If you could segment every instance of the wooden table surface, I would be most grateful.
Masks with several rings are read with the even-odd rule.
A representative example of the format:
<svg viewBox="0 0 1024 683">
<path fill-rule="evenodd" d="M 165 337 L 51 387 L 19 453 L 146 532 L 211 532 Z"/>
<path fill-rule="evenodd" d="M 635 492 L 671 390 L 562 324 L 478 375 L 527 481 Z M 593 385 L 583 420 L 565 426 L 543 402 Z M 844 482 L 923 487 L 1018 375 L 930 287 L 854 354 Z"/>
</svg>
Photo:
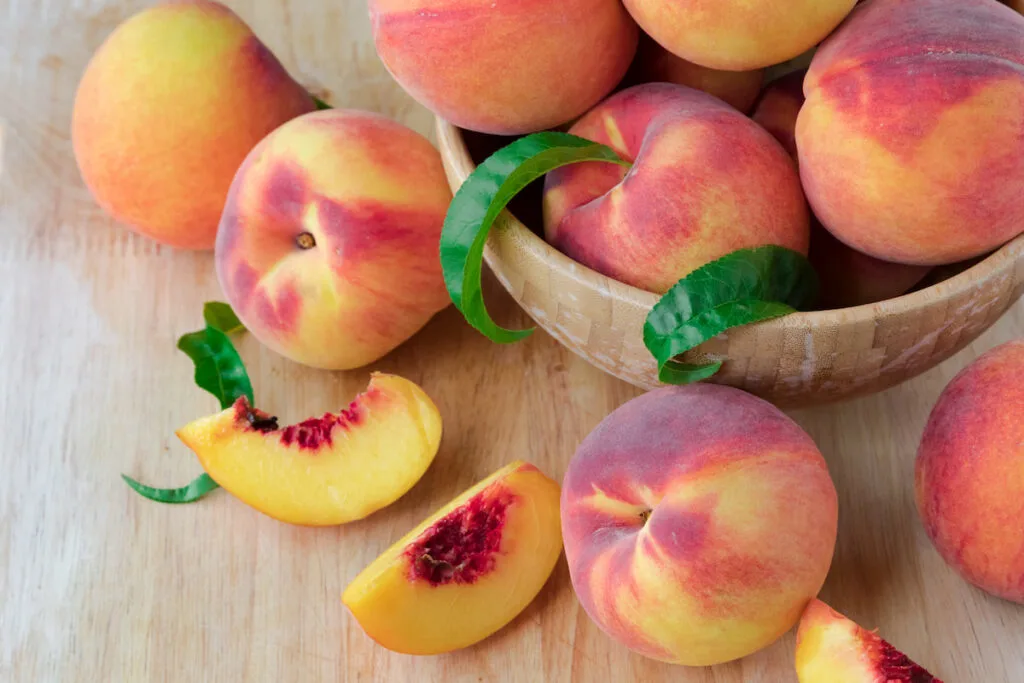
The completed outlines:
<svg viewBox="0 0 1024 683">
<path fill-rule="evenodd" d="M 541 332 L 517 346 L 495 346 L 468 328 L 450 308 L 414 339 L 371 368 L 339 374 L 310 370 L 282 359 L 247 337 L 240 346 L 262 405 L 290 421 L 343 406 L 367 381 L 369 369 L 397 372 L 423 385 L 438 403 L 447 425 L 443 448 L 425 478 L 393 507 L 344 528 L 316 530 L 290 527 L 262 516 L 221 491 L 192 506 L 163 506 L 137 497 L 120 480 L 122 471 L 157 485 L 183 485 L 200 471 L 196 460 L 173 436 L 174 429 L 217 408 L 212 398 L 192 386 L 190 361 L 175 349 L 176 336 L 199 327 L 202 302 L 222 298 L 209 255 L 164 250 L 114 224 L 97 209 L 77 176 L 68 134 L 74 88 L 91 53 L 118 22 L 147 3 L 109 0 L 3 0 L 0 6 L 0 412 L 0 681 L 23 683 L 410 681 L 659 681 L 720 683 L 793 682 L 793 635 L 745 661 L 712 669 L 687 670 L 644 660 L 604 637 L 575 602 L 563 560 L 540 596 L 512 625 L 476 647 L 449 656 L 422 658 L 394 655 L 372 644 L 343 609 L 339 597 L 346 583 L 379 552 L 453 495 L 513 458 L 525 458 L 559 478 L 578 443 L 606 414 L 638 392 L 577 359 Z M 996 327 L 952 360 L 914 381 L 866 400 L 792 413 L 817 441 L 829 461 L 841 498 L 840 542 L 823 598 L 901 646 L 949 683 L 1020 683 L 1024 678 L 1024 609 L 983 595 L 961 582 L 930 548 L 912 506 L 912 458 L 927 415 L 940 390 L 961 366 L 996 344 L 1024 334 L 1024 304 L 1018 304 Z M 364 0 L 235 0 L 230 2 L 301 81 L 336 105 L 376 110 L 429 133 L 432 119 L 393 83 L 374 54 Z M 505 323 L 526 324 L 523 316 L 491 285 L 493 306 Z"/>
</svg>

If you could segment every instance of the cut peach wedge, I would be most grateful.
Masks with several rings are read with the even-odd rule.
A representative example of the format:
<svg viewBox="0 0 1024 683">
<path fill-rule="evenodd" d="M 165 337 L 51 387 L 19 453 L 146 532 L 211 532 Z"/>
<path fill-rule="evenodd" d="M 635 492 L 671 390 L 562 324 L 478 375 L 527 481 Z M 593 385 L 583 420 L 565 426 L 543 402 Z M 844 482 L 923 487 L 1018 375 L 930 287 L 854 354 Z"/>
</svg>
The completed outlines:
<svg viewBox="0 0 1024 683">
<path fill-rule="evenodd" d="M 374 373 L 366 391 L 358 396 L 345 410 L 281 428 L 275 418 L 251 406 L 244 396 L 226 411 L 192 422 L 175 433 L 197 456 L 203 468 L 219 485 L 250 506 L 280 521 L 303 526 L 333 526 L 360 519 L 398 500 L 421 478 L 437 454 L 442 434 L 442 421 L 436 406 L 419 386 L 398 376 Z"/>
<path fill-rule="evenodd" d="M 535 467 L 517 460 L 472 487 L 407 534 L 360 573 L 344 591 L 343 601 L 365 632 L 382 646 L 396 652 L 418 655 L 440 654 L 467 647 L 485 639 L 512 621 L 538 594 L 552 572 L 562 549 L 559 510 L 560 487 Z"/>
<path fill-rule="evenodd" d="M 797 634 L 796 667 L 799 683 L 943 683 L 871 630 L 865 629 L 819 600 L 812 600 L 803 614 Z"/>
</svg>

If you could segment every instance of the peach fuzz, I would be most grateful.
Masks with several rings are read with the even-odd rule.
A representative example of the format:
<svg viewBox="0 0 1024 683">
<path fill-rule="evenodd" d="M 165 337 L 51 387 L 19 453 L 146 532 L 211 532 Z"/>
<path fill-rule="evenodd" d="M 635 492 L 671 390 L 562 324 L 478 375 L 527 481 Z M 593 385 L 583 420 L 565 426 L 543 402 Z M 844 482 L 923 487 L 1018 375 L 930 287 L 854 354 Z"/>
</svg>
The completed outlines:
<svg viewBox="0 0 1024 683">
<path fill-rule="evenodd" d="M 367 390 L 343 410 L 280 428 L 276 418 L 249 405 L 244 397 L 220 413 L 194 421 L 177 431 L 177 435 L 197 456 L 205 471 L 223 488 L 252 507 L 280 521 L 303 526 L 331 526 L 359 520 L 396 501 L 417 483 L 435 458 L 441 440 L 442 424 L 438 409 L 420 387 L 402 377 L 374 373 Z"/>
<path fill-rule="evenodd" d="M 808 602 L 817 595 L 829 570 L 837 534 L 837 495 L 822 455 L 808 435 L 773 405 L 734 388 L 701 384 L 658 389 L 626 403 L 605 419 L 581 444 L 564 478 L 561 505 L 564 543 L 573 585 L 586 612 L 605 632 L 638 653 L 662 661 L 693 666 L 707 666 L 738 659 L 766 647 L 795 625 Z"/>
<path fill-rule="evenodd" d="M 516 460 L 467 490 L 410 532 L 361 572 L 344 591 L 343 601 L 366 633 L 382 646 L 396 652 L 419 655 L 440 654 L 471 646 L 503 628 L 527 607 L 545 585 L 562 552 L 559 518 L 559 485 L 528 463 Z"/>
<path fill-rule="evenodd" d="M 705 0 L 624 0 L 625 6 L 643 30 L 671 52 L 684 59 L 714 69 L 741 71 L 770 67 L 797 57 L 811 49 L 832 32 L 855 6 L 857 0 L 761 0 L 755 3 L 744 0 L 718 0 L 712 3 Z"/>
<path fill-rule="evenodd" d="M 877 634 L 862 627 L 816 599 L 809 604 L 801 619 L 797 635 L 796 666 L 799 683 L 943 683 Z"/>
<path fill-rule="evenodd" d="M 817 272 L 821 282 L 821 296 L 817 305 L 824 308 L 842 308 L 878 302 L 902 295 L 921 282 L 930 271 L 931 267 L 902 264 L 879 260 L 847 246 L 832 236 L 812 214 L 809 259 Z M 752 118 L 776 138 L 799 164 L 795 135 L 797 119 L 804 103 L 803 88 L 806 70 L 799 70 L 786 75 L 768 85 L 757 102 Z"/>
<path fill-rule="evenodd" d="M 441 229 L 451 197 L 439 154 L 425 137 L 382 116 L 358 111 L 332 110 L 309 114 L 286 124 L 265 139 L 244 162 L 232 186 L 216 243 L 216 268 L 226 296 L 244 324 L 263 344 L 297 362 L 326 369 L 352 369 L 373 362 L 403 343 L 450 303 L 443 281 L 438 252 Z"/>
<path fill-rule="evenodd" d="M 806 254 L 808 244 L 808 211 L 794 163 L 768 133 L 729 105 L 705 93 L 673 84 L 651 83 L 622 90 L 588 113 L 571 128 L 571 133 L 611 146 L 621 157 L 633 163 L 632 168 L 601 162 L 578 163 L 554 171 L 545 176 L 544 211 L 545 234 L 549 242 L 574 260 L 622 282 L 657 293 L 664 292 L 691 271 L 740 248 L 777 244 Z"/>
<path fill-rule="evenodd" d="M 264 136 L 288 120 L 316 109 L 313 99 L 289 74 L 239 17 L 220 3 L 200 0 L 161 3 L 126 20 L 106 40 L 88 64 L 76 94 L 71 128 L 75 156 L 83 179 L 99 205 L 119 221 L 162 244 L 185 249 L 212 249 L 219 220 L 232 178 L 246 156 Z"/>
<path fill-rule="evenodd" d="M 613 90 L 626 72 L 634 55 L 639 31 L 619 0 L 522 0 L 496 3 L 491 0 L 370 0 L 369 6 L 375 44 L 380 58 L 401 86 L 424 106 L 453 124 L 473 131 L 504 135 L 528 133 L 555 127 L 579 116 Z"/>
<path fill-rule="evenodd" d="M 921 265 L 938 265 L 965 260 L 992 251 L 1024 230 L 1024 203 L 1020 202 L 1024 171 L 1024 18 L 994 0 L 873 0 L 858 6 L 841 28 L 828 39 L 816 53 L 805 82 L 806 103 L 798 118 L 797 135 L 802 181 L 815 214 L 836 237 L 853 248 L 884 260 Z"/>
<path fill-rule="evenodd" d="M 760 93 L 764 79 L 764 70 L 760 69 L 749 71 L 726 71 L 707 68 L 682 59 L 667 51 L 647 35 L 642 33 L 636 57 L 624 82 L 629 85 L 657 82 L 668 82 L 697 89 L 719 98 L 743 113 L 749 113 Z"/>
<path fill-rule="evenodd" d="M 962 370 L 944 390 L 929 417 L 917 455 L 915 484 L 917 506 L 926 531 L 942 558 L 966 580 L 994 596 L 1024 604 L 1024 529 L 1020 523 L 1024 514 L 1024 339 L 996 347 Z"/>
</svg>

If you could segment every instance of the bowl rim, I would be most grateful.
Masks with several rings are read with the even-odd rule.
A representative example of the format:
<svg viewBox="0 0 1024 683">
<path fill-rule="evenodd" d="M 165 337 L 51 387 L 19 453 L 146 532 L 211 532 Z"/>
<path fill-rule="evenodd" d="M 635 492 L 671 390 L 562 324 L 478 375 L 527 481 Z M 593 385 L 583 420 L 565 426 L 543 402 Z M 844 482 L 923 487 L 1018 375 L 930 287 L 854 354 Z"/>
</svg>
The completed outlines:
<svg viewBox="0 0 1024 683">
<path fill-rule="evenodd" d="M 757 325 L 788 327 L 796 325 L 810 327 L 842 323 L 846 324 L 899 315 L 937 301 L 947 300 L 969 292 L 979 283 L 1015 267 L 1018 262 L 1024 264 L 1024 231 L 974 265 L 945 280 L 891 299 L 852 307 L 811 311 L 798 311 L 782 317 L 762 322 Z M 628 305 L 650 309 L 661 297 L 656 294 L 625 284 L 589 268 L 558 251 L 506 210 L 505 230 L 513 232 L 526 250 L 552 268 L 573 272 L 575 280 L 586 281 L 591 286 Z M 463 130 L 436 115 L 435 130 L 441 155 L 459 184 L 463 183 L 476 166 L 466 145 Z M 494 232 L 488 237 L 487 262 L 493 268 L 493 251 L 490 247 L 495 236 Z"/>
</svg>

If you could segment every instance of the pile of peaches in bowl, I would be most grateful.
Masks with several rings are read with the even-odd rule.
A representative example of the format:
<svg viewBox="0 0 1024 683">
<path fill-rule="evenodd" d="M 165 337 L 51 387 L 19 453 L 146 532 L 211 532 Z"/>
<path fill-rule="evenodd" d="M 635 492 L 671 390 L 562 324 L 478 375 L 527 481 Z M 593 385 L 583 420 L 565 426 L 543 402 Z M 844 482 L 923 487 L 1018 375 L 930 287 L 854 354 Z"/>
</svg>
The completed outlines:
<svg viewBox="0 0 1024 683">
<path fill-rule="evenodd" d="M 400 86 L 438 116 L 442 155 L 425 137 L 378 114 L 330 106 L 305 91 L 236 13 L 211 0 L 161 3 L 126 20 L 101 46 L 81 78 L 71 130 L 80 174 L 102 208 L 134 230 L 168 247 L 214 251 L 216 273 L 230 307 L 180 347 L 197 362 L 196 382 L 220 397 L 223 409 L 176 432 L 205 470 L 194 489 L 135 489 L 163 502 L 191 502 L 219 486 L 266 515 L 290 524 L 332 527 L 377 514 L 411 489 L 431 465 L 444 433 L 442 417 L 425 389 L 401 377 L 375 374 L 366 392 L 345 409 L 285 427 L 253 399 L 253 388 L 228 335 L 244 330 L 291 361 L 331 371 L 363 369 L 406 342 L 438 312 L 453 303 L 473 326 L 495 341 L 515 342 L 528 332 L 502 329 L 488 316 L 480 285 L 484 258 L 537 324 L 602 368 L 652 390 L 611 413 L 571 457 L 561 486 L 529 463 L 514 461 L 445 505 L 351 581 L 343 599 L 362 628 L 386 649 L 427 656 L 476 644 L 513 620 L 542 589 L 564 549 L 576 595 L 591 618 L 616 641 L 650 658 L 690 666 L 718 665 L 762 650 L 798 624 L 797 674 L 804 683 L 938 680 L 893 647 L 816 599 L 831 565 L 838 527 L 837 493 L 818 447 L 775 403 L 839 398 L 882 388 L 925 370 L 975 338 L 1024 292 L 1024 17 L 996 0 L 677 0 L 369 0 L 377 52 Z M 1017 341 L 991 351 L 953 380 L 924 429 L 914 482 L 921 519 L 938 552 L 968 581 L 999 597 L 1024 603 L 1023 529 L 1003 523 L 1024 515 L 1024 485 L 1005 474 L 1024 453 L 1024 346 Z"/>
</svg>

